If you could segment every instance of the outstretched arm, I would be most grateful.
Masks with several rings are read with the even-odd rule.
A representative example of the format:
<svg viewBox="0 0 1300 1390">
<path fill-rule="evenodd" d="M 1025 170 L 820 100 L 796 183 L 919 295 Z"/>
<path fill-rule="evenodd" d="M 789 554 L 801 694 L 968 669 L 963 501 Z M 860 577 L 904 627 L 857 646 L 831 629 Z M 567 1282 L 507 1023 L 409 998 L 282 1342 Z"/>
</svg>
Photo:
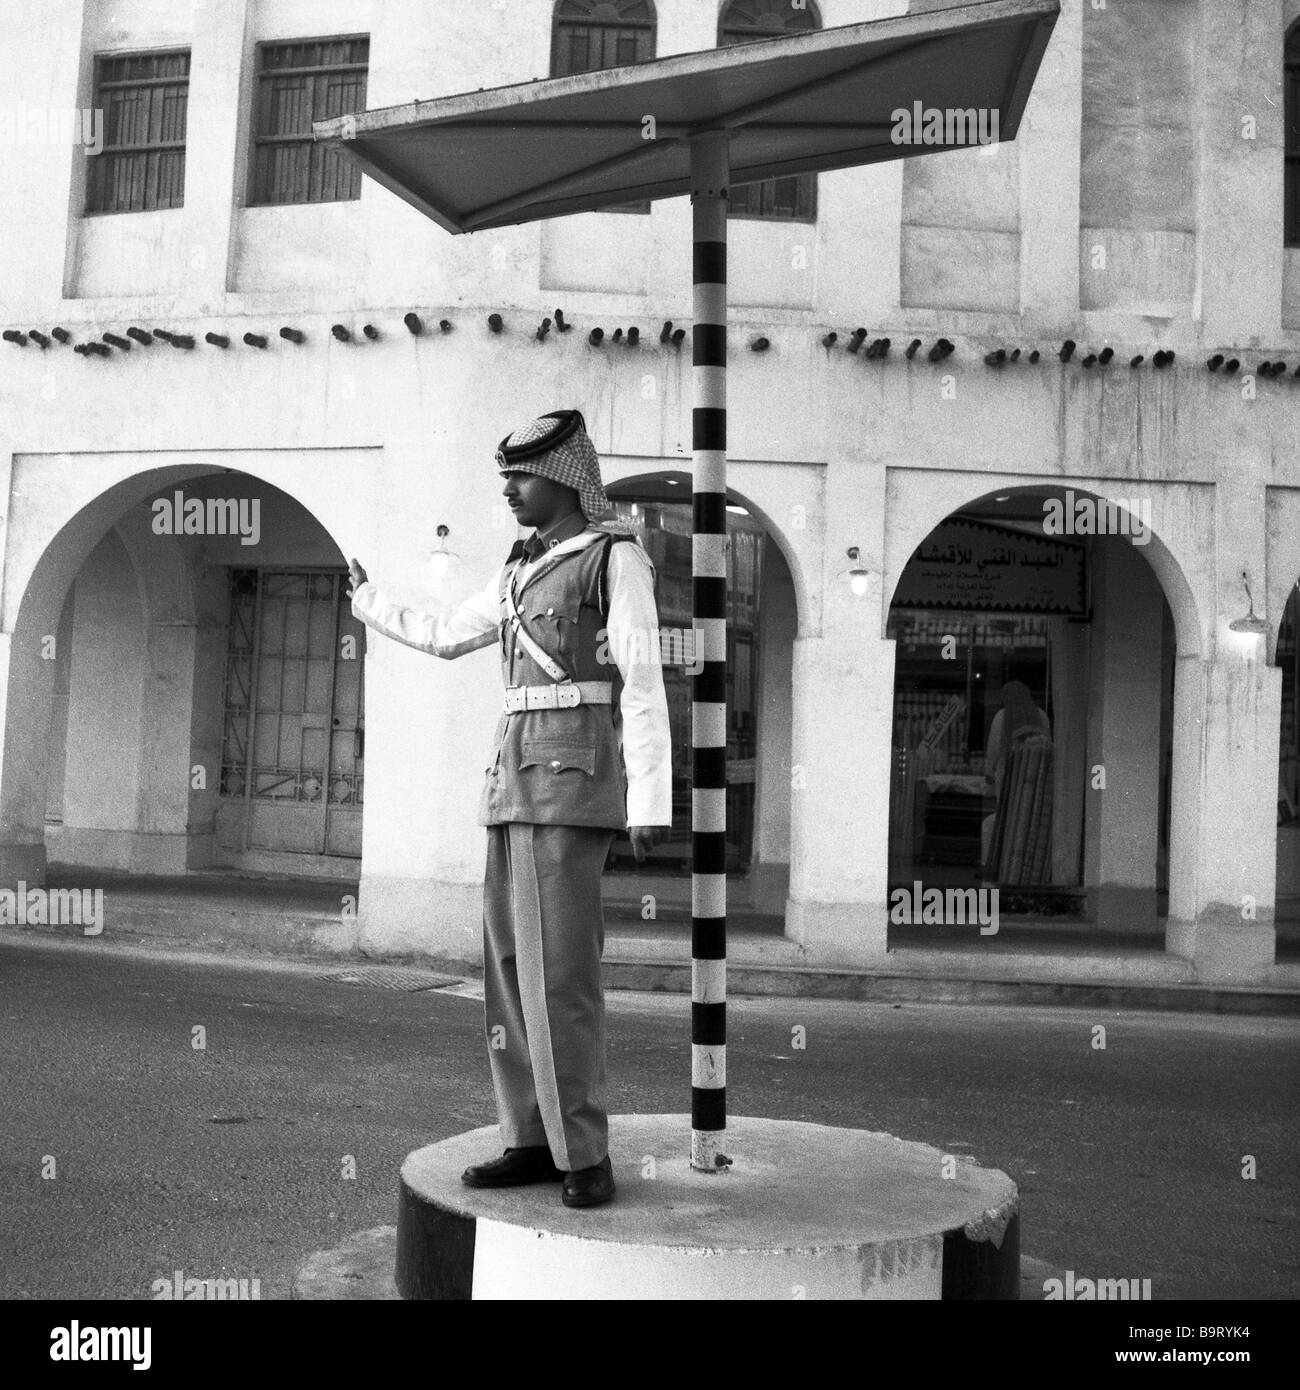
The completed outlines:
<svg viewBox="0 0 1300 1390">
<path fill-rule="evenodd" d="M 482 590 L 448 615 L 426 613 L 387 601 L 373 583 L 369 582 L 364 568 L 354 559 L 350 564 L 350 572 L 353 615 L 368 626 L 397 641 L 421 651 L 447 659 L 452 659 L 494 643 L 497 639 L 500 599 L 496 577 Z"/>
</svg>

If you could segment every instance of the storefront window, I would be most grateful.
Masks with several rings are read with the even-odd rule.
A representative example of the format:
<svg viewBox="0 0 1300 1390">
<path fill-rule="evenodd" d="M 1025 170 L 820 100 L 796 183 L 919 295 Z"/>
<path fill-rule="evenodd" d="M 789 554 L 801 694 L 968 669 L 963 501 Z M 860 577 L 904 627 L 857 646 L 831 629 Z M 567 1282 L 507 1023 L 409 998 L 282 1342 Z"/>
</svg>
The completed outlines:
<svg viewBox="0 0 1300 1390">
<path fill-rule="evenodd" d="M 620 518 L 633 523 L 656 569 L 656 595 L 661 633 L 661 649 L 672 739 L 673 789 L 673 827 L 668 841 L 657 849 L 646 867 L 658 872 L 689 874 L 691 843 L 691 668 L 696 657 L 692 633 L 692 521 L 690 504 L 621 499 L 613 503 Z M 762 526 L 741 507 L 728 506 L 727 719 L 727 872 L 744 873 L 752 864 L 757 741 L 758 637 L 758 599 L 762 578 L 765 538 Z M 612 852 L 611 868 L 635 868 L 628 841 L 619 839 Z"/>
</svg>

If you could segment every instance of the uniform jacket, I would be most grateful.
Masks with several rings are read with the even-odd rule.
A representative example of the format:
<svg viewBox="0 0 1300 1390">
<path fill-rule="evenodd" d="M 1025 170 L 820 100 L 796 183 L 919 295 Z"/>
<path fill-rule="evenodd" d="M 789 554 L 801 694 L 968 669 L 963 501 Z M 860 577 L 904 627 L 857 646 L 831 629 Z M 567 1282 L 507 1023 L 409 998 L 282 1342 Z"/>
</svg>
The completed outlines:
<svg viewBox="0 0 1300 1390">
<path fill-rule="evenodd" d="M 428 614 L 388 602 L 372 582 L 357 587 L 352 606 L 357 619 L 399 642 L 447 659 L 497 644 L 506 686 L 545 686 L 554 682 L 515 639 L 511 624 L 505 620 L 504 586 L 513 575 L 517 606 L 534 640 L 577 681 L 611 682 L 614 697 L 610 705 L 583 704 L 569 709 L 501 713 L 480 801 L 480 825 L 521 821 L 617 829 L 671 824 L 670 736 L 661 665 L 651 561 L 635 541 L 610 542 L 602 529 L 587 527 L 517 568 L 522 543 L 488 586 L 448 616 Z M 609 552 L 604 585 L 608 619 L 601 620 L 600 564 L 607 545 Z"/>
</svg>

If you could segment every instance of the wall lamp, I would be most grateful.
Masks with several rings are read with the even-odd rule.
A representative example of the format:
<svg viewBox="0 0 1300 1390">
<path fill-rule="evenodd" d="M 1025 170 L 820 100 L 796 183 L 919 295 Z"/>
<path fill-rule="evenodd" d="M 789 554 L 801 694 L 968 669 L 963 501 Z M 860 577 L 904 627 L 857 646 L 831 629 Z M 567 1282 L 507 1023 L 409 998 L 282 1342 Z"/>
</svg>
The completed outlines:
<svg viewBox="0 0 1300 1390">
<path fill-rule="evenodd" d="M 846 572 L 852 593 L 859 598 L 867 593 L 871 573 L 861 563 L 859 546 L 850 546 L 847 551 L 847 556 L 852 563 L 852 567 Z"/>
</svg>

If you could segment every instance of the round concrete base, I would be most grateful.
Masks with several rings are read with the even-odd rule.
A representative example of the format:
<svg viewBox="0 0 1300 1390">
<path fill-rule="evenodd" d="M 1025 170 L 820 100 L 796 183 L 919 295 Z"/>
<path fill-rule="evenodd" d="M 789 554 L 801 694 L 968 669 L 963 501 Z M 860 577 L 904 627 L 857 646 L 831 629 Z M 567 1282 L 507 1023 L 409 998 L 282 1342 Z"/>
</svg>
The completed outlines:
<svg viewBox="0 0 1300 1390">
<path fill-rule="evenodd" d="M 710 1175 L 689 1168 L 690 1120 L 686 1115 L 611 1116 L 610 1153 L 618 1189 L 613 1203 L 590 1209 L 565 1209 L 556 1183 L 497 1190 L 470 1189 L 459 1181 L 465 1167 L 500 1155 L 497 1127 L 485 1127 L 415 1151 L 401 1167 L 396 1286 L 405 1299 L 1016 1299 L 1019 1291 L 1018 1193 L 1007 1175 L 886 1134 L 756 1118 L 729 1117 L 724 1147 L 733 1165 Z"/>
</svg>

